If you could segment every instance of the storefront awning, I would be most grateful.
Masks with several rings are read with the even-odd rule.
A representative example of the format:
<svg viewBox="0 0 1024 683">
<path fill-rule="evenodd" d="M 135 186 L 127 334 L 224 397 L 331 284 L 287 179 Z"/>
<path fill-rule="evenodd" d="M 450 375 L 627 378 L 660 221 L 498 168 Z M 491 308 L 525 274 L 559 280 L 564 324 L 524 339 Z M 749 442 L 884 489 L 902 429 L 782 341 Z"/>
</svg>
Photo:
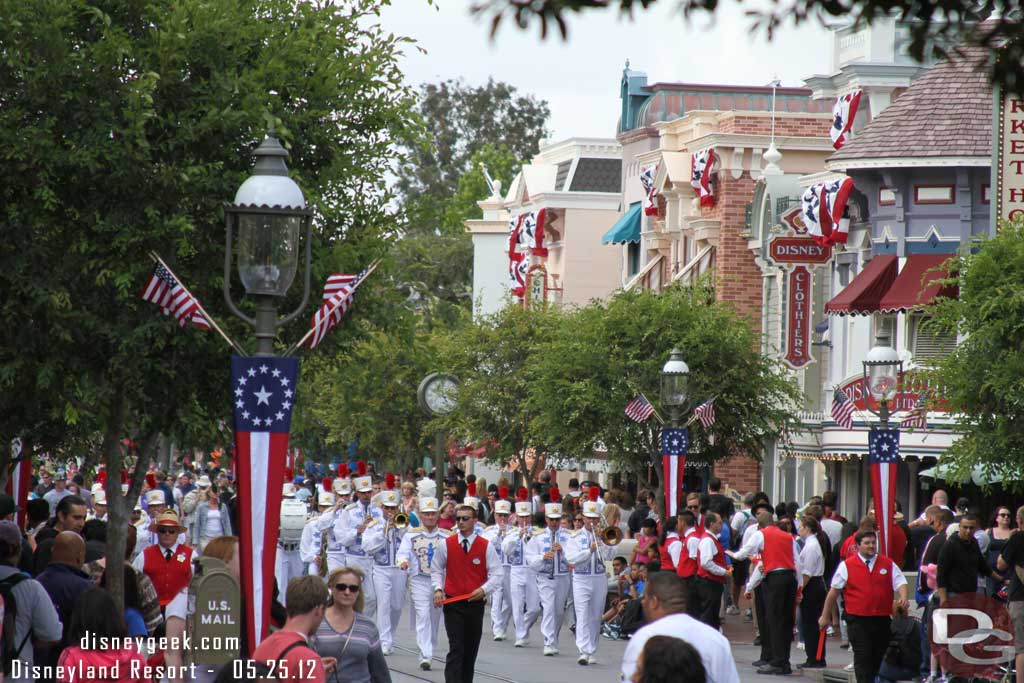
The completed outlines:
<svg viewBox="0 0 1024 683">
<path fill-rule="evenodd" d="M 897 276 L 897 257 L 893 255 L 877 255 L 868 264 L 839 294 L 826 304 L 825 313 L 836 315 L 847 315 L 870 314 L 878 311 L 882 299 L 890 289 Z"/>
<path fill-rule="evenodd" d="M 886 313 L 905 312 L 909 309 L 930 304 L 938 296 L 954 298 L 959 294 L 956 286 L 943 286 L 940 282 L 947 277 L 947 271 L 940 267 L 953 256 L 949 254 L 917 254 L 908 256 L 902 270 L 880 302 L 879 311 Z"/>
<path fill-rule="evenodd" d="M 634 202 L 627 211 L 602 237 L 602 244 L 622 244 L 640 241 L 641 225 L 641 202 Z"/>
</svg>

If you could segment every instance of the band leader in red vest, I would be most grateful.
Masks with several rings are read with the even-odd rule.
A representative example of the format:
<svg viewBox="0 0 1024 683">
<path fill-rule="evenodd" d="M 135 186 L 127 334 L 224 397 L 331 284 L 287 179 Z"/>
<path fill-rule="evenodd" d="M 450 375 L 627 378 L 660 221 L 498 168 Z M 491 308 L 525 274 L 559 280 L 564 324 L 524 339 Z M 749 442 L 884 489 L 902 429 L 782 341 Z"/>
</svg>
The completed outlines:
<svg viewBox="0 0 1024 683">
<path fill-rule="evenodd" d="M 435 606 L 443 606 L 444 621 L 449 643 L 449 651 L 446 658 L 445 683 L 468 683 L 473 680 L 475 664 L 482 634 L 486 597 L 500 586 L 503 576 L 501 563 L 495 548 L 476 531 L 477 509 L 464 504 L 456 509 L 457 532 L 448 537 L 445 543 L 438 546 L 431 569 Z M 445 604 L 445 598 L 462 598 Z"/>
<path fill-rule="evenodd" d="M 858 552 L 837 565 L 818 626 L 823 629 L 827 627 L 830 614 L 841 592 L 845 602 L 845 617 L 849 630 L 849 639 L 854 655 L 854 672 L 858 683 L 870 683 L 878 672 L 889 642 L 894 596 L 898 594 L 898 606 L 905 611 L 908 604 L 908 585 L 903 573 L 888 557 L 877 555 L 877 532 L 864 530 L 857 533 L 855 537 Z"/>
<path fill-rule="evenodd" d="M 184 605 L 185 600 L 181 597 L 191 581 L 193 569 L 193 548 L 179 542 L 179 535 L 185 531 L 174 511 L 166 510 L 156 517 L 150 528 L 157 536 L 158 540 L 157 544 L 148 546 L 136 558 L 133 563 L 134 568 L 146 574 L 154 584 L 160 606 L 167 616 L 180 616 L 184 618 L 184 609 L 180 615 L 176 613 L 177 604 L 169 608 L 179 598 Z"/>
</svg>

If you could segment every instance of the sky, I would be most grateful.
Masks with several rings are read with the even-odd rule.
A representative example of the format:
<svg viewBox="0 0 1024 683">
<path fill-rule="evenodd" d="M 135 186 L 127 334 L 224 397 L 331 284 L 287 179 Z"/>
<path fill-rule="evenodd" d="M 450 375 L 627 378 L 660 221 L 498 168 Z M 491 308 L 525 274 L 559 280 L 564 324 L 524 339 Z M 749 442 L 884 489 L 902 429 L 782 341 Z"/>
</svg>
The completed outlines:
<svg viewBox="0 0 1024 683">
<path fill-rule="evenodd" d="M 416 39 L 424 52 L 409 47 L 401 64 L 409 85 L 460 78 L 473 85 L 485 83 L 490 76 L 547 101 L 551 109 L 550 127 L 553 140 L 575 137 L 614 137 L 619 107 L 618 91 L 623 67 L 628 58 L 631 69 L 646 72 L 649 85 L 659 81 L 745 85 L 766 85 L 777 75 L 785 86 L 801 86 L 804 77 L 828 73 L 831 56 L 831 33 L 816 22 L 808 22 L 797 28 L 787 24 L 769 42 L 763 32 L 752 35 L 745 10 L 759 3 L 739 5 L 735 0 L 724 1 L 713 19 L 701 13 L 687 21 L 675 8 L 676 2 L 659 3 L 647 11 L 637 11 L 632 21 L 613 10 L 596 10 L 569 17 L 569 38 L 564 43 L 555 31 L 541 42 L 537 25 L 523 31 L 506 21 L 492 41 L 489 22 L 472 17 L 469 9 L 474 0 L 435 0 L 433 8 L 424 0 L 395 0 L 382 14 L 382 25 L 391 32 Z"/>
</svg>

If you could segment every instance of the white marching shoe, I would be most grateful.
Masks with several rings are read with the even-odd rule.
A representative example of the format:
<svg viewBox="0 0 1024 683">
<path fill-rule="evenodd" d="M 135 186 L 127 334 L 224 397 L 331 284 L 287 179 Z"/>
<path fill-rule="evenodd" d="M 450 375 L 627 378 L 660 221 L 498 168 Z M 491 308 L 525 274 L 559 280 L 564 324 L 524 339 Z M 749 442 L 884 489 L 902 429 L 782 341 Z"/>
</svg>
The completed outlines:
<svg viewBox="0 0 1024 683">
<path fill-rule="evenodd" d="M 528 643 L 528 639 L 522 638 L 524 639 L 517 639 L 515 642 L 514 647 L 519 648 L 525 647 Z"/>
<path fill-rule="evenodd" d="M 585 666 L 590 662 L 587 654 L 581 652 L 577 659 L 577 663 L 583 666 Z"/>
<path fill-rule="evenodd" d="M 429 658 L 425 658 L 421 657 L 419 661 L 419 666 L 422 670 L 427 671 L 431 670 L 431 661 Z"/>
<path fill-rule="evenodd" d="M 552 646 L 545 646 L 543 650 L 543 656 L 553 656 L 558 654 L 558 649 Z"/>
</svg>

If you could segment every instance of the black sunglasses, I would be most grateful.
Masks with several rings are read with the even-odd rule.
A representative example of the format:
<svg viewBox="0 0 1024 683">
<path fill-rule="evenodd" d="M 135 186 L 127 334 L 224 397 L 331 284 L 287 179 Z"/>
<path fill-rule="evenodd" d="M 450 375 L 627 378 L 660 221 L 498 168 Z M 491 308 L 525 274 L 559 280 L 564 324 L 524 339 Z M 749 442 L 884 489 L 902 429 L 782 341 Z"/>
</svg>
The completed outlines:
<svg viewBox="0 0 1024 683">
<path fill-rule="evenodd" d="M 335 589 L 340 592 L 346 592 L 357 593 L 361 590 L 359 585 L 353 585 L 342 583 L 337 583 L 333 585 Z"/>
<path fill-rule="evenodd" d="M 169 529 L 161 528 L 157 530 L 159 535 L 178 535 L 180 532 L 176 529 Z"/>
<path fill-rule="evenodd" d="M 457 516 L 456 519 L 461 522 L 469 521 L 473 519 L 473 517 L 469 516 Z"/>
</svg>

